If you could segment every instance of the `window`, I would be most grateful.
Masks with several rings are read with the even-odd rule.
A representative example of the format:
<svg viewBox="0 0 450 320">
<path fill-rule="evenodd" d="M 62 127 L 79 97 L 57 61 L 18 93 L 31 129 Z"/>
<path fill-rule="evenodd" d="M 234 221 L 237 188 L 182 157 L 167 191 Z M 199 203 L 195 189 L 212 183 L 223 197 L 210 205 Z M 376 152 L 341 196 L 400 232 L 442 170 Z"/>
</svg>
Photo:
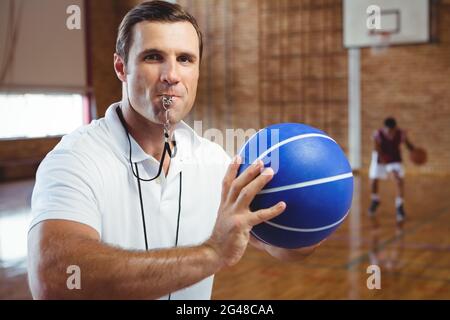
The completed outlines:
<svg viewBox="0 0 450 320">
<path fill-rule="evenodd" d="M 31 216 L 28 210 L 15 211 L 14 214 L 9 215 L 7 209 L 5 214 L 0 215 L 0 267 L 7 267 L 13 265 L 18 266 L 17 263 L 22 261 L 27 256 L 27 235 L 28 227 L 31 221 Z"/>
<path fill-rule="evenodd" d="M 29 138 L 62 135 L 66 134 L 74 130 L 80 126 L 88 122 L 88 109 L 85 96 L 78 94 L 4 94 L 0 93 L 0 139 L 11 138 Z"/>
</svg>

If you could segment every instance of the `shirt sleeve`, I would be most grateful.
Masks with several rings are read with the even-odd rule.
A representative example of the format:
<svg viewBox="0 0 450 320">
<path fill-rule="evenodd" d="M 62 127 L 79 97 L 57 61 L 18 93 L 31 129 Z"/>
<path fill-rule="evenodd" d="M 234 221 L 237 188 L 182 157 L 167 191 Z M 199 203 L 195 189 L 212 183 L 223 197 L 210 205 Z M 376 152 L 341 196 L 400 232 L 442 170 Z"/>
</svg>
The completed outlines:
<svg viewBox="0 0 450 320">
<path fill-rule="evenodd" d="M 380 132 L 379 130 L 375 130 L 373 133 L 372 137 L 374 141 L 375 141 L 379 142 L 380 140 Z"/>
<path fill-rule="evenodd" d="M 98 203 L 101 187 L 98 170 L 96 170 L 95 166 L 84 157 L 76 154 L 70 151 L 61 150 L 59 151 L 52 151 L 44 160 L 41 164 L 37 172 L 35 186 L 33 192 L 31 204 L 32 210 L 32 218 L 29 230 L 37 224 L 45 220 L 58 219 L 73 221 L 88 225 L 93 228 L 101 235 L 101 216 Z"/>
</svg>

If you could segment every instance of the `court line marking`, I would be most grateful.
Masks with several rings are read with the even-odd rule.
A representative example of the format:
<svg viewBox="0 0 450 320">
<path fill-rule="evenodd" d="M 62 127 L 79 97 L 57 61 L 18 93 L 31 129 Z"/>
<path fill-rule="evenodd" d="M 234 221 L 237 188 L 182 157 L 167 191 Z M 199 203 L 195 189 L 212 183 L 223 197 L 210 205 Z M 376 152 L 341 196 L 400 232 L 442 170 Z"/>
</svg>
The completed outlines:
<svg viewBox="0 0 450 320">
<path fill-rule="evenodd" d="M 302 264 L 302 268 L 314 270 L 320 269 L 331 270 L 345 270 L 348 272 L 360 272 L 359 270 L 351 268 L 356 264 L 369 259 L 368 255 L 371 251 L 367 252 L 345 264 L 315 263 L 310 263 L 306 261 Z M 404 236 L 412 234 L 417 231 L 422 227 L 430 223 L 450 211 L 450 207 L 448 206 L 437 211 L 439 212 L 429 218 L 431 219 L 422 219 L 412 227 L 408 229 L 405 228 L 403 234 L 395 236 L 384 241 L 379 245 L 371 249 L 376 250 L 380 249 L 384 251 L 384 247 Z M 417 279 L 424 281 L 429 281 L 450 282 L 450 280 L 444 278 L 436 277 L 424 276 L 419 273 L 413 273 L 401 271 L 389 272 L 385 273 L 389 276 L 393 276 L 398 277 L 398 276 Z M 346 247 L 342 247 L 337 250 L 346 250 Z M 253 260 L 260 260 L 260 256 L 256 259 L 250 259 Z M 412 233 L 406 233 L 410 231 Z M 424 221 L 424 223 L 419 223 Z"/>
<path fill-rule="evenodd" d="M 436 219 L 450 211 L 450 207 L 448 206 L 437 211 L 438 213 L 426 219 L 423 219 L 418 222 L 412 227 L 408 229 L 405 228 L 402 233 L 394 236 L 382 242 L 373 248 L 369 251 L 357 257 L 342 266 L 346 269 L 350 269 L 357 265 L 362 263 L 363 261 L 370 260 L 369 254 L 374 251 L 380 251 L 385 249 L 385 247 L 407 235 L 413 234 L 417 231 L 422 227 L 432 222 Z M 422 223 L 420 222 L 425 221 Z"/>
</svg>

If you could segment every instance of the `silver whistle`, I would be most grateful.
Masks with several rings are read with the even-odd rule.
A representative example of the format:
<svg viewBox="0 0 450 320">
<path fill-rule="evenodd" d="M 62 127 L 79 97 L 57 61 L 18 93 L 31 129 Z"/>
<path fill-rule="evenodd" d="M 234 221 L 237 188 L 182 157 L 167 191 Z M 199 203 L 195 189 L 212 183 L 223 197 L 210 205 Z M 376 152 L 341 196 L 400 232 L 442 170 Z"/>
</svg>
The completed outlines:
<svg viewBox="0 0 450 320">
<path fill-rule="evenodd" d="M 174 147 L 172 152 L 170 149 L 169 143 L 170 137 L 170 124 L 169 115 L 170 109 L 168 108 L 172 105 L 173 101 L 173 96 L 163 95 L 161 100 L 165 113 L 166 120 L 163 126 L 164 130 L 164 136 L 165 142 L 168 147 L 170 159 L 171 158 L 175 157 L 177 150 L 176 142 L 173 138 L 172 143 Z"/>
<path fill-rule="evenodd" d="M 168 142 L 169 140 L 170 125 L 169 116 L 169 108 L 173 101 L 172 98 L 172 96 L 164 95 L 162 97 L 162 104 L 165 111 L 165 117 L 166 119 L 164 125 L 164 133 L 165 141 Z"/>
<path fill-rule="evenodd" d="M 167 110 L 168 106 L 169 108 L 173 101 L 173 100 L 172 96 L 163 95 L 162 98 L 162 104 L 164 109 Z"/>
</svg>

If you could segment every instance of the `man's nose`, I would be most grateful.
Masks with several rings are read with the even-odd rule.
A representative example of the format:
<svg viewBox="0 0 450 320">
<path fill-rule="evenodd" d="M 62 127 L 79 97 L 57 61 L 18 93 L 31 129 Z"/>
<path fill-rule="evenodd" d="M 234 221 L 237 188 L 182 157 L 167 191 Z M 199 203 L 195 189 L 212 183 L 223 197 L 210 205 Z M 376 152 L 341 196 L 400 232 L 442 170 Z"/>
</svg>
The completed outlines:
<svg viewBox="0 0 450 320">
<path fill-rule="evenodd" d="M 161 72 L 161 82 L 163 82 L 169 85 L 173 85 L 178 83 L 180 80 L 180 78 L 178 70 L 178 66 L 176 61 L 167 61 L 163 64 Z"/>
</svg>

